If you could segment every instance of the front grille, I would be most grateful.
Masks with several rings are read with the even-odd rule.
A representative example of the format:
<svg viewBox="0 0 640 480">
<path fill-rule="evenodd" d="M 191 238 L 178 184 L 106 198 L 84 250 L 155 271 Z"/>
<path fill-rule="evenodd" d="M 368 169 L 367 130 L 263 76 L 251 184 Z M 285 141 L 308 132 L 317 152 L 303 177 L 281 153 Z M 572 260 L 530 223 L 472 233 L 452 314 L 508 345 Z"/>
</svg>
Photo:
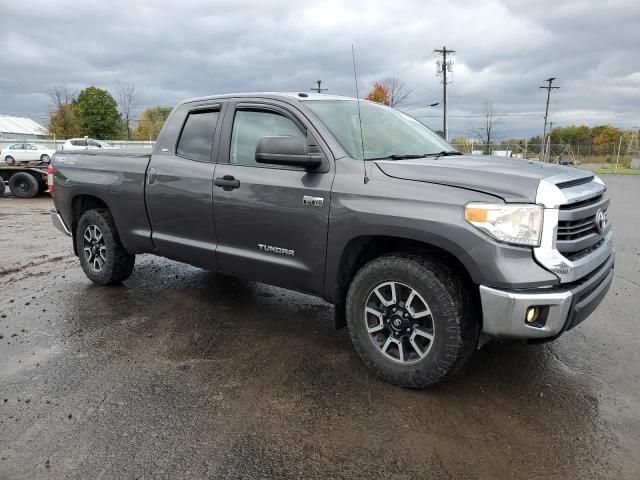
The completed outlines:
<svg viewBox="0 0 640 480">
<path fill-rule="evenodd" d="M 557 236 L 557 240 L 563 241 L 578 240 L 598 232 L 595 221 L 595 214 L 586 218 L 575 220 L 569 220 L 559 221 Z"/>
<path fill-rule="evenodd" d="M 602 244 L 604 235 L 608 232 L 607 228 L 604 233 L 599 231 L 596 224 L 596 213 L 601 210 L 606 213 L 609 203 L 607 194 L 601 194 L 594 197 L 561 206 L 559 213 L 559 219 L 556 240 L 556 248 L 568 259 L 574 261 L 587 255 L 595 250 Z"/>
</svg>

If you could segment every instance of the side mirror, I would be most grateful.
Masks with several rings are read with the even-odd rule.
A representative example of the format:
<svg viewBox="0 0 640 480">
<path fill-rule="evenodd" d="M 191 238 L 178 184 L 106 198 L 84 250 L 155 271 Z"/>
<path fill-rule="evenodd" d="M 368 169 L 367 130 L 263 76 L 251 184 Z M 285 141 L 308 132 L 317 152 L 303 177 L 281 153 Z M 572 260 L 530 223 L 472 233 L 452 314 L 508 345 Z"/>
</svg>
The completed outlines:
<svg viewBox="0 0 640 480">
<path fill-rule="evenodd" d="M 298 137 L 290 136 L 265 136 L 260 139 L 256 147 L 255 157 L 256 163 L 290 166 L 302 167 L 306 170 L 312 170 L 318 168 L 322 163 L 322 155 L 314 153 L 308 153 L 307 145 L 305 140 Z"/>
</svg>

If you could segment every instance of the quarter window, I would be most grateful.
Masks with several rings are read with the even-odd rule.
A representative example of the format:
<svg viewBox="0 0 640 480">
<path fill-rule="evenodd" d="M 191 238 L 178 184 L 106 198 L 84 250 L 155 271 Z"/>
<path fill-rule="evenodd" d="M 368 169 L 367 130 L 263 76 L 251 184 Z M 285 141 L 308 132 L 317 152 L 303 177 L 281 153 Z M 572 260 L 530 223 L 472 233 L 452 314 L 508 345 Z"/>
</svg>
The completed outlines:
<svg viewBox="0 0 640 480">
<path fill-rule="evenodd" d="M 238 110 L 235 115 L 231 141 L 230 160 L 230 164 L 249 165 L 257 165 L 255 158 L 256 147 L 259 140 L 264 136 L 296 136 L 306 140 L 305 135 L 292 120 L 288 118 L 273 112 L 250 110 Z"/>
<path fill-rule="evenodd" d="M 210 161 L 215 131 L 219 115 L 219 111 L 198 111 L 189 114 L 180 137 L 176 151 L 177 155 L 198 161 Z"/>
</svg>

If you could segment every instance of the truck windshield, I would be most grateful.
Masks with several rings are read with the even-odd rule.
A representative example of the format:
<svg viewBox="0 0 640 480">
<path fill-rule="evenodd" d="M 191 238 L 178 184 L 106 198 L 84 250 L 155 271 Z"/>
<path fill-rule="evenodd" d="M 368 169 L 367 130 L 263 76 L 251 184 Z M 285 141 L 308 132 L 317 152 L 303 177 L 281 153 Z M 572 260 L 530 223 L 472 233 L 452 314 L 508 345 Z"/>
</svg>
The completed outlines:
<svg viewBox="0 0 640 480">
<path fill-rule="evenodd" d="M 456 152 L 455 148 L 439 136 L 413 118 L 395 109 L 382 105 L 366 101 L 359 102 L 362 121 L 362 142 L 360 135 L 360 123 L 358 117 L 358 106 L 356 100 L 310 100 L 305 103 L 320 119 L 332 133 L 351 157 L 355 159 L 363 159 L 362 143 L 364 143 L 364 160 L 397 157 L 395 158 L 433 155 Z"/>
</svg>

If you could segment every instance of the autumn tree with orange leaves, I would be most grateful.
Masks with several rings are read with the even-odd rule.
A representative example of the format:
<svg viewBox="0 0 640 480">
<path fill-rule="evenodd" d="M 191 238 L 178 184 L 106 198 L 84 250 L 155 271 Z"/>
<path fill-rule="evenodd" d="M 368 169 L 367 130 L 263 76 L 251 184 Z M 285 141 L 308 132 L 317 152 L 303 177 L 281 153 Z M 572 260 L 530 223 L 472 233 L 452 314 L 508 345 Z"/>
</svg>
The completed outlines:
<svg viewBox="0 0 640 480">
<path fill-rule="evenodd" d="M 375 82 L 372 90 L 368 94 L 366 98 L 367 100 L 379 103 L 386 105 L 390 105 L 389 94 L 388 89 L 380 82 Z"/>
</svg>

